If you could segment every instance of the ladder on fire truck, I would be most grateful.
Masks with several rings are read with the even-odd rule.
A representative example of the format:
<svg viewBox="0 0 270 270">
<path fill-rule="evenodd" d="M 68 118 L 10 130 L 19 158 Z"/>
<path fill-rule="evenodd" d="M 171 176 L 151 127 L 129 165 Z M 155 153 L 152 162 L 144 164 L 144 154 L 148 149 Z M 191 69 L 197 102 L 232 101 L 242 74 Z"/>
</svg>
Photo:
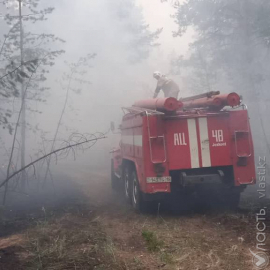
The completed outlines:
<svg viewBox="0 0 270 270">
<path fill-rule="evenodd" d="M 160 135 L 158 134 L 154 135 L 153 133 L 154 133 L 150 126 L 150 122 L 149 118 L 152 116 L 157 115 L 165 115 L 163 114 L 165 113 L 154 110 L 141 108 L 132 106 L 134 107 L 124 107 L 122 108 L 125 114 L 125 110 L 135 115 L 137 114 L 139 115 L 144 113 L 146 115 L 147 119 L 148 139 L 149 140 L 150 154 L 151 162 L 154 164 L 163 163 L 167 161 L 167 152 L 166 147 L 165 134 Z M 162 159 L 158 158 L 161 156 L 159 152 L 159 154 L 157 158 L 156 156 L 155 158 L 155 153 L 152 151 L 157 147 L 153 147 L 154 142 L 155 143 L 159 143 L 163 146 L 163 157 Z"/>
</svg>

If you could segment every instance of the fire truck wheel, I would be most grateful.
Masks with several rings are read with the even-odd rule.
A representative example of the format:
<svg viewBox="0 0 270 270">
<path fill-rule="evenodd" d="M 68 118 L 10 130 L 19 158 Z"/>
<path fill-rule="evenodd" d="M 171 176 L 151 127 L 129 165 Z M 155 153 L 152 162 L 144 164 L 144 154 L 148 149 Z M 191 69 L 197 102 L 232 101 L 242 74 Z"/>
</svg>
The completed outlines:
<svg viewBox="0 0 270 270">
<path fill-rule="evenodd" d="M 131 204 L 131 198 L 132 200 L 131 192 L 132 194 L 131 185 L 131 181 L 130 177 L 131 179 L 130 167 L 129 165 L 125 165 L 123 169 L 123 173 L 124 189 L 126 201 L 130 204 Z"/>
<path fill-rule="evenodd" d="M 117 187 L 117 178 L 114 172 L 114 168 L 113 159 L 111 161 L 111 185 L 112 189 L 116 189 Z"/>
<path fill-rule="evenodd" d="M 132 202 L 133 208 L 137 211 L 143 211 L 144 205 L 144 203 L 140 189 L 140 188 L 137 176 L 136 170 L 134 169 L 132 173 Z"/>
</svg>

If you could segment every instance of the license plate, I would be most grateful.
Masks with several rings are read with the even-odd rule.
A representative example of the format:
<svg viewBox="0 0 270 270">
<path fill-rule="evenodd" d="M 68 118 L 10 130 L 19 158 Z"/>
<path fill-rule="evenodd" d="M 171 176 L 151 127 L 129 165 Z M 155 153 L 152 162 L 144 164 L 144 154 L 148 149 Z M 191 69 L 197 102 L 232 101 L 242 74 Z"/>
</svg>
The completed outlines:
<svg viewBox="0 0 270 270">
<path fill-rule="evenodd" d="M 171 177 L 147 177 L 147 183 L 170 183 L 171 181 Z"/>
</svg>

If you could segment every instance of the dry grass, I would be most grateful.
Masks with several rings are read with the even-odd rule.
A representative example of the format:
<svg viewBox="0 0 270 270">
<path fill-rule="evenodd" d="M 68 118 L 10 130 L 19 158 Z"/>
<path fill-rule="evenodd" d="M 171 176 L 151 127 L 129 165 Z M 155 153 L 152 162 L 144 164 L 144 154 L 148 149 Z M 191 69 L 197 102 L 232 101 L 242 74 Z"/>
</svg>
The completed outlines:
<svg viewBox="0 0 270 270">
<path fill-rule="evenodd" d="M 49 270 L 64 270 L 73 269 L 80 270 L 93 269 L 98 270 L 123 269 L 121 260 L 115 257 L 113 243 L 105 234 L 98 220 L 92 210 L 85 204 L 75 204 L 73 208 L 59 209 L 61 215 L 56 215 L 56 211 L 52 216 L 48 214 L 43 210 L 43 216 L 35 220 L 36 224 L 33 223 L 29 224 L 27 218 L 19 220 L 22 223 L 28 222 L 28 229 L 23 229 L 19 235 L 20 241 L 14 242 L 12 237 L 2 238 L 1 242 L 6 244 L 0 251 L 0 256 L 3 255 L 0 262 L 0 269 L 11 270 L 19 270 L 23 269 L 34 270 L 48 269 Z M 27 226 L 22 224 L 23 228 Z"/>
<path fill-rule="evenodd" d="M 248 236 L 246 237 L 247 232 L 245 230 L 241 236 L 234 227 L 236 223 L 241 228 L 244 222 L 242 216 L 226 214 L 220 214 L 219 217 L 215 216 L 215 218 L 210 217 L 194 216 L 190 218 L 165 218 L 163 225 L 157 218 L 156 222 L 150 221 L 145 226 L 147 230 L 154 230 L 158 239 L 164 243 L 163 247 L 160 251 L 160 260 L 167 265 L 164 269 L 207 270 L 205 269 L 216 270 L 236 270 L 234 269 L 244 270 L 251 269 L 251 262 L 246 241 L 250 244 Z M 220 223 L 224 219 L 226 220 L 226 224 Z"/>
<path fill-rule="evenodd" d="M 121 263 L 117 262 L 113 252 L 113 244 L 109 241 L 97 222 L 91 222 L 88 216 L 87 220 L 79 216 L 67 215 L 59 219 L 53 219 L 48 222 L 40 222 L 35 228 L 31 229 L 27 232 L 27 240 L 25 248 L 29 251 L 29 257 L 25 265 L 29 270 L 44 269 L 57 270 L 78 269 L 121 269 Z"/>
<path fill-rule="evenodd" d="M 154 232 L 145 230 L 143 231 L 142 232 L 142 236 L 146 242 L 147 248 L 149 251 L 154 252 L 160 251 L 162 246 L 164 245 L 163 241 L 158 240 Z"/>
<path fill-rule="evenodd" d="M 85 270 L 160 270 L 252 270 L 251 257 L 248 249 L 254 246 L 255 236 L 255 212 L 250 210 L 232 213 L 217 212 L 186 215 L 175 215 L 160 211 L 158 217 L 155 212 L 141 215 L 134 213 L 119 195 L 112 193 L 106 178 L 102 179 L 96 176 L 95 181 L 87 182 L 85 190 L 89 196 L 86 201 L 80 201 L 81 193 L 73 200 L 68 200 L 68 205 L 63 204 L 53 205 L 53 211 L 39 207 L 38 215 L 7 221 L 0 229 L 7 229 L 5 238 L 0 239 L 0 269 L 9 270 L 39 270 L 43 269 L 52 270 L 64 270 L 68 269 Z M 267 232 L 269 238 L 269 228 Z"/>
</svg>

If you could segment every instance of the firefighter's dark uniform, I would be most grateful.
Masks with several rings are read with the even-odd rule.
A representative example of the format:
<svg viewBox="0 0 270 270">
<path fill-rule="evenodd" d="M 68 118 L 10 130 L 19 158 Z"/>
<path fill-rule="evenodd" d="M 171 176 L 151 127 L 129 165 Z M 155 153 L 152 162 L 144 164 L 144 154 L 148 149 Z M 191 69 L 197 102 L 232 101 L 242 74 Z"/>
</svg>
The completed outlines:
<svg viewBox="0 0 270 270">
<path fill-rule="evenodd" d="M 169 79 L 165 76 L 161 76 L 158 80 L 157 85 L 154 96 L 155 99 L 157 97 L 161 89 L 164 93 L 164 96 L 167 97 L 173 97 L 177 99 L 180 91 L 179 87 L 173 80 Z"/>
</svg>

